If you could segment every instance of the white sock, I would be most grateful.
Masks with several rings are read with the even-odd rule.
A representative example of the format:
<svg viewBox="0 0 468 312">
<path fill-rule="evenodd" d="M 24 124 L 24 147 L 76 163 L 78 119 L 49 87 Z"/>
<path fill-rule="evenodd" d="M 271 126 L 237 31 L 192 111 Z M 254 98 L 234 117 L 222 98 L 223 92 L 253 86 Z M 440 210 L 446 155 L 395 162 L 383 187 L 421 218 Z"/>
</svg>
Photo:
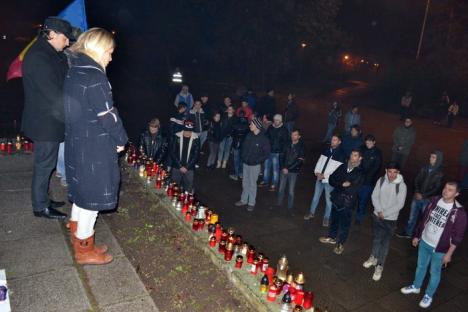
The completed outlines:
<svg viewBox="0 0 468 312">
<path fill-rule="evenodd" d="M 70 221 L 78 221 L 79 217 L 80 208 L 76 205 L 73 203 L 71 211 L 71 214 Z"/>
<path fill-rule="evenodd" d="M 98 211 L 93 211 L 77 207 L 80 210 L 79 215 L 76 236 L 79 239 L 86 239 L 93 235 L 94 233 L 94 227 L 98 213 Z"/>
</svg>

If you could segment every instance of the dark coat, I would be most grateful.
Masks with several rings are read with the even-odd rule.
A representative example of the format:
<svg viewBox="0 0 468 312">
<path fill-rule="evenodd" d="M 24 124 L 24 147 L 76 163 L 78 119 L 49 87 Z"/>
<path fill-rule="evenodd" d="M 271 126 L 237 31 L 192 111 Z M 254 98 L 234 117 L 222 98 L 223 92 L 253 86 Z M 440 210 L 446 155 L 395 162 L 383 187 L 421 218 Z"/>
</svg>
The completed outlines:
<svg viewBox="0 0 468 312">
<path fill-rule="evenodd" d="M 164 137 L 160 131 L 154 136 L 150 133 L 148 129 L 147 129 L 141 133 L 140 138 L 139 146 L 143 148 L 144 153 L 155 162 L 160 163 L 165 159 L 167 151 L 167 145 L 168 145 L 166 137 Z"/>
<path fill-rule="evenodd" d="M 249 125 L 247 118 L 243 117 L 239 117 L 241 118 L 238 118 L 236 123 L 233 126 L 233 133 L 232 135 L 233 139 L 233 143 L 232 145 L 234 149 L 240 149 L 243 142 L 247 134 L 250 132 Z"/>
<path fill-rule="evenodd" d="M 297 120 L 298 116 L 298 112 L 296 104 L 294 101 L 288 101 L 286 108 L 284 112 L 284 118 L 285 122 L 293 122 Z"/>
<path fill-rule="evenodd" d="M 67 60 L 63 52 L 58 52 L 49 44 L 45 38 L 39 37 L 26 54 L 22 65 L 23 81 L 25 100 L 22 118 L 22 130 L 26 136 L 35 141 L 43 141 L 62 142 L 64 139 L 64 126 L 63 83 L 68 69 Z"/>
<path fill-rule="evenodd" d="M 248 133 L 242 145 L 241 150 L 241 158 L 243 162 L 250 166 L 258 165 L 262 163 L 269 157 L 270 153 L 270 144 L 268 139 L 262 130 L 257 136 L 252 132 Z"/>
<path fill-rule="evenodd" d="M 415 179 L 414 186 L 414 193 L 421 193 L 423 198 L 428 198 L 437 194 L 438 193 L 442 183 L 443 173 L 441 168 L 436 168 L 429 172 L 429 166 L 425 166 L 421 168 Z"/>
<path fill-rule="evenodd" d="M 382 163 L 382 153 L 380 149 L 374 146 L 372 149 L 368 149 L 365 145 L 363 148 L 362 167 L 364 171 L 364 176 L 365 176 L 363 184 L 366 185 L 374 185 L 377 180 L 378 176 Z"/>
<path fill-rule="evenodd" d="M 363 144 L 363 140 L 362 135 L 358 135 L 357 137 L 354 137 L 349 134 L 348 134 L 344 136 L 344 137 L 341 145 L 342 149 L 347 159 L 350 155 L 352 150 L 355 149 L 360 148 Z"/>
<path fill-rule="evenodd" d="M 286 145 L 284 149 L 283 153 L 280 154 L 280 169 L 288 169 L 288 171 L 294 173 L 298 173 L 304 161 L 305 155 L 305 151 L 304 144 L 302 138 L 295 144 L 290 143 Z"/>
<path fill-rule="evenodd" d="M 361 167 L 355 167 L 352 171 L 348 173 L 347 170 L 348 164 L 342 164 L 332 174 L 329 179 L 329 183 L 334 189 L 331 194 L 331 200 L 333 204 L 340 208 L 352 209 L 354 206 L 357 199 L 358 193 L 364 179 L 364 175 L 363 171 Z M 343 187 L 342 184 L 346 181 L 348 181 L 352 184 L 348 187 Z"/>
<path fill-rule="evenodd" d="M 271 149 L 271 153 L 281 153 L 286 145 L 290 143 L 290 137 L 288 131 L 284 125 L 282 125 L 279 127 L 275 127 L 272 125 L 268 128 L 267 133 L 267 137 L 269 138 L 270 142 Z"/>
<path fill-rule="evenodd" d="M 79 54 L 69 71 L 64 83 L 65 129 L 65 161 L 69 200 L 82 208 L 97 211 L 114 209 L 118 199 L 120 179 L 120 172 L 116 147 L 125 145 L 128 139 L 127 135 L 117 111 L 113 105 L 111 86 L 102 67 L 89 57 L 83 54 Z"/>
<path fill-rule="evenodd" d="M 196 133 L 192 132 L 192 135 L 189 142 L 188 150 L 187 163 L 184 167 L 189 170 L 194 170 L 198 160 L 200 149 L 200 141 Z M 171 146 L 171 155 L 172 167 L 179 170 L 182 166 L 181 158 L 182 152 L 183 131 L 177 133 L 174 137 L 173 142 Z"/>
<path fill-rule="evenodd" d="M 233 125 L 236 123 L 237 117 L 234 115 L 230 117 L 226 114 L 224 114 L 221 120 L 221 128 L 222 136 L 223 140 L 224 138 L 232 136 L 233 129 Z"/>
<path fill-rule="evenodd" d="M 211 121 L 209 125 L 208 131 L 208 135 L 207 137 L 209 142 L 220 143 L 222 139 L 221 126 L 221 122 L 219 121 L 220 122 Z"/>
</svg>

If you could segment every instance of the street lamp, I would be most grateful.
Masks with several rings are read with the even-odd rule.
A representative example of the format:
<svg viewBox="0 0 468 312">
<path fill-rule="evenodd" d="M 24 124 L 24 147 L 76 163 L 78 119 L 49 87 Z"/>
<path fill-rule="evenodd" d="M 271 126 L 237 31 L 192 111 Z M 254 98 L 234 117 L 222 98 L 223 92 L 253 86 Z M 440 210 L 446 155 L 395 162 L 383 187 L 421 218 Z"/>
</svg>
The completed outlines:
<svg viewBox="0 0 468 312">
<path fill-rule="evenodd" d="M 302 48 L 304 48 L 308 45 L 304 42 L 302 42 L 301 45 Z"/>
</svg>

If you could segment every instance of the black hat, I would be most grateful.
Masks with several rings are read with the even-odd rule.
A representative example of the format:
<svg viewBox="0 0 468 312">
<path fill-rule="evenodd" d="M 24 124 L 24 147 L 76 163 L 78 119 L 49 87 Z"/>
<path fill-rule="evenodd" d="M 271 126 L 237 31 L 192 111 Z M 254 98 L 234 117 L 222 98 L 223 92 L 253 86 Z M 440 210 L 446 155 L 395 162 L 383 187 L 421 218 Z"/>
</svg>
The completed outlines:
<svg viewBox="0 0 468 312">
<path fill-rule="evenodd" d="M 184 130 L 187 131 L 193 131 L 194 129 L 194 123 L 190 120 L 186 120 L 184 123 Z"/>
<path fill-rule="evenodd" d="M 48 17 L 44 22 L 43 30 L 52 30 L 58 33 L 62 33 L 64 35 L 70 40 L 75 40 L 75 37 L 73 36 L 73 32 L 71 24 L 67 21 L 59 18 L 57 17 Z"/>
</svg>

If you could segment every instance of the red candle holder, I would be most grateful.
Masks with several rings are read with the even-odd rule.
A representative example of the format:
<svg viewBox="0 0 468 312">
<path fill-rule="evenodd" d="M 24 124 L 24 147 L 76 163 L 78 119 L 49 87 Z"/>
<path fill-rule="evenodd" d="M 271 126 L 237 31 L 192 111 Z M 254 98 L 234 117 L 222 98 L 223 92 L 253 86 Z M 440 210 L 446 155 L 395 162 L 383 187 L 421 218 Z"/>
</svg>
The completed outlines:
<svg viewBox="0 0 468 312">
<path fill-rule="evenodd" d="M 242 268 L 243 262 L 243 256 L 239 255 L 236 257 L 235 268 L 239 269 Z"/>
<path fill-rule="evenodd" d="M 215 233 L 216 241 L 219 243 L 221 240 L 222 232 L 222 228 L 220 224 L 218 223 L 216 223 Z"/>
<path fill-rule="evenodd" d="M 303 304 L 303 308 L 306 310 L 313 308 L 314 304 L 314 293 L 312 292 L 305 292 L 304 295 Z"/>
<path fill-rule="evenodd" d="M 8 155 L 12 154 L 13 148 L 13 144 L 10 142 L 8 142 L 6 148 L 7 154 L 10 154 Z"/>
<path fill-rule="evenodd" d="M 262 273 L 266 273 L 269 266 L 269 259 L 266 257 L 265 257 L 262 262 L 261 267 L 261 269 L 260 267 Z"/>
<path fill-rule="evenodd" d="M 210 247 L 214 248 L 216 245 L 216 238 L 215 236 L 211 236 L 210 239 L 209 243 Z"/>
<path fill-rule="evenodd" d="M 303 304 L 304 294 L 305 296 L 304 291 L 300 290 L 296 291 L 295 295 L 294 302 L 296 305 L 301 305 Z"/>
<path fill-rule="evenodd" d="M 256 258 L 252 263 L 251 265 L 250 274 L 255 275 L 256 275 L 258 271 L 258 267 L 257 264 L 258 264 L 258 260 Z"/>
<path fill-rule="evenodd" d="M 185 215 L 185 220 L 186 222 L 190 222 L 191 220 L 191 215 L 188 211 Z"/>
<path fill-rule="evenodd" d="M 275 269 L 272 267 L 268 267 L 265 274 L 268 276 L 269 284 L 271 285 L 273 282 L 273 277 L 275 273 Z"/>
<path fill-rule="evenodd" d="M 199 220 L 198 227 L 199 228 L 196 230 L 201 231 L 204 229 L 205 225 L 205 221 L 203 220 Z"/>
<path fill-rule="evenodd" d="M 219 253 L 220 253 L 224 254 L 226 250 L 226 242 L 224 241 L 220 241 L 219 244 L 218 249 Z"/>
<path fill-rule="evenodd" d="M 269 288 L 269 290 L 267 296 L 267 300 L 271 302 L 272 302 L 276 301 L 277 295 L 277 289 L 275 285 L 271 285 Z"/>
<path fill-rule="evenodd" d="M 247 263 L 252 264 L 254 261 L 256 254 L 255 250 L 253 248 L 249 248 L 248 252 L 247 253 Z"/>
<path fill-rule="evenodd" d="M 196 231 L 198 230 L 199 222 L 198 220 L 194 219 L 193 222 L 192 226 L 192 230 Z"/>
<path fill-rule="evenodd" d="M 231 261 L 233 256 L 233 250 L 226 249 L 224 253 L 224 260 L 227 261 Z"/>
</svg>

